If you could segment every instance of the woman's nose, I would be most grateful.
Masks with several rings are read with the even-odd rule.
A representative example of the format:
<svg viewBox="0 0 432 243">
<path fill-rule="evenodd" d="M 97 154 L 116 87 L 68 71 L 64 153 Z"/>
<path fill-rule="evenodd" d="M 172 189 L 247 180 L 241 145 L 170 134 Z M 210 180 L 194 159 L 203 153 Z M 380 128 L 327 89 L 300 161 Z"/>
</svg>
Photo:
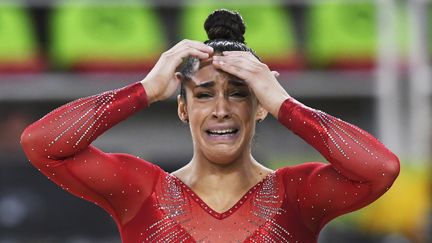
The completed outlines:
<svg viewBox="0 0 432 243">
<path fill-rule="evenodd" d="M 213 117 L 219 120 L 227 119 L 231 117 L 231 114 L 230 105 L 228 101 L 225 97 L 219 97 L 215 102 L 213 113 L 212 112 Z"/>
</svg>

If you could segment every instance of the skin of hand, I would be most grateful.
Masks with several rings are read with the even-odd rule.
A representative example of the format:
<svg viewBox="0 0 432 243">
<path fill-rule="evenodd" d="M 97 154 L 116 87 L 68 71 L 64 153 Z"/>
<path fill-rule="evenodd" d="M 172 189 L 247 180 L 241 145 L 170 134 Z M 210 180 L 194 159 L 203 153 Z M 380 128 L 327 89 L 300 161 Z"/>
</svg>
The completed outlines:
<svg viewBox="0 0 432 243">
<path fill-rule="evenodd" d="M 149 105 L 154 102 L 164 100 L 170 97 L 177 89 L 180 83 L 175 77 L 175 70 L 182 62 L 186 58 L 190 56 L 196 57 L 200 59 L 208 59 L 213 53 L 213 48 L 204 44 L 204 43 L 197 41 L 184 39 L 162 54 L 156 64 L 148 74 L 141 82 L 146 90 L 148 102 Z"/>
<path fill-rule="evenodd" d="M 249 85 L 263 107 L 275 117 L 277 118 L 279 109 L 284 100 L 291 97 L 289 95 L 279 83 L 277 79 L 278 73 L 269 69 L 267 65 L 261 62 L 251 53 L 242 51 L 226 51 L 221 55 L 213 55 L 213 64 L 215 67 L 233 75 L 245 81 Z"/>
</svg>

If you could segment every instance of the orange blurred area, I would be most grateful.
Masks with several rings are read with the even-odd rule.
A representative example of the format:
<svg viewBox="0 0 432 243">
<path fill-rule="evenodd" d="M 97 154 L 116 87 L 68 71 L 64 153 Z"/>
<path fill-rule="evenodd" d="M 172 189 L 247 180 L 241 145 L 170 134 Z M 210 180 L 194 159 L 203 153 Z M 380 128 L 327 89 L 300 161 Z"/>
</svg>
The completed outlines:
<svg viewBox="0 0 432 243">
<path fill-rule="evenodd" d="M 371 233 L 391 233 L 398 232 L 406 235 L 415 242 L 426 242 L 424 236 L 429 231 L 426 227 L 429 220 L 431 197 L 430 199 L 431 181 L 431 172 L 430 167 L 419 167 L 411 166 L 405 162 L 402 167 L 400 175 L 390 190 L 385 195 L 369 206 L 359 212 L 354 221 L 366 232 Z"/>
</svg>

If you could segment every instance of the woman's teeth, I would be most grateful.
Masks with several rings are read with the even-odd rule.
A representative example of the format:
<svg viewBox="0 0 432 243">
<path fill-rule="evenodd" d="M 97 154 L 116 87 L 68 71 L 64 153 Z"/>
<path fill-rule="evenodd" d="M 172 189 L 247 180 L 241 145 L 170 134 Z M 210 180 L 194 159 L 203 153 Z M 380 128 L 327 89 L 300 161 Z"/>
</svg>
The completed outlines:
<svg viewBox="0 0 432 243">
<path fill-rule="evenodd" d="M 221 130 L 210 130 L 207 132 L 211 135 L 221 135 L 232 134 L 238 131 L 238 129 L 225 129 Z"/>
</svg>

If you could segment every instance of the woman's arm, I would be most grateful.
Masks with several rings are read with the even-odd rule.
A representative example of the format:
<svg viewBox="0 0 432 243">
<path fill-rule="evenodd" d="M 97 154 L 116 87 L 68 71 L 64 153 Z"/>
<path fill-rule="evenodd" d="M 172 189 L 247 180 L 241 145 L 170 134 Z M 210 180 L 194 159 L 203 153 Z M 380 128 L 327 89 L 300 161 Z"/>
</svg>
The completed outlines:
<svg viewBox="0 0 432 243">
<path fill-rule="evenodd" d="M 308 163 L 285 169 L 285 184 L 290 198 L 299 205 L 300 213 L 307 225 L 314 230 L 320 229 L 330 220 L 342 214 L 356 210 L 365 206 L 374 201 L 387 191 L 398 175 L 400 167 L 398 158 L 373 136 L 357 127 L 325 113 L 308 107 L 291 98 L 283 102 L 280 109 L 278 118 L 280 122 L 315 148 L 328 160 L 331 164 L 317 163 Z"/>
<path fill-rule="evenodd" d="M 330 163 L 307 163 L 293 167 L 282 168 L 287 196 L 294 203 L 298 205 L 299 211 L 304 223 L 315 233 L 330 220 L 342 214 L 356 210 L 369 204 L 382 195 L 392 184 L 398 175 L 400 167 L 398 158 L 374 137 L 357 127 L 320 111 L 308 107 L 293 99 L 281 86 L 267 66 L 259 61 L 251 54 L 247 52 L 235 51 L 231 52 L 223 52 L 224 56 L 213 57 L 213 65 L 246 81 L 254 92 L 262 106 L 280 121 L 284 125 L 319 151 Z"/>
<path fill-rule="evenodd" d="M 24 151 L 32 164 L 48 177 L 64 189 L 79 197 L 89 200 L 99 205 L 109 212 L 115 219 L 124 222 L 133 217 L 142 201 L 150 194 L 160 169 L 147 162 L 126 154 L 113 154 L 105 153 L 90 145 L 97 137 L 121 121 L 147 106 L 147 100 L 145 91 L 140 81 L 126 87 L 73 101 L 54 110 L 26 128 L 21 136 L 21 143 Z"/>
<path fill-rule="evenodd" d="M 117 154 L 105 153 L 90 145 L 97 137 L 118 123 L 152 103 L 170 97 L 177 89 L 179 82 L 175 77 L 175 70 L 185 57 L 192 56 L 203 58 L 208 58 L 213 49 L 200 42 L 187 40 L 183 40 L 169 50 L 163 53 L 154 67 L 144 80 L 135 83 L 123 88 L 76 100 L 60 107 L 48 114 L 25 129 L 21 137 L 21 143 L 25 153 L 33 165 L 48 177 L 64 189 L 79 197 L 89 200 L 99 205 L 109 212 L 120 223 L 125 223 L 134 217 L 143 202 L 150 194 L 161 170 L 157 166 L 127 154 Z"/>
</svg>

